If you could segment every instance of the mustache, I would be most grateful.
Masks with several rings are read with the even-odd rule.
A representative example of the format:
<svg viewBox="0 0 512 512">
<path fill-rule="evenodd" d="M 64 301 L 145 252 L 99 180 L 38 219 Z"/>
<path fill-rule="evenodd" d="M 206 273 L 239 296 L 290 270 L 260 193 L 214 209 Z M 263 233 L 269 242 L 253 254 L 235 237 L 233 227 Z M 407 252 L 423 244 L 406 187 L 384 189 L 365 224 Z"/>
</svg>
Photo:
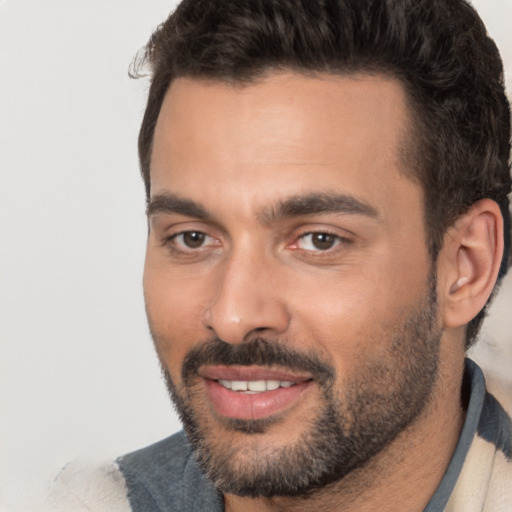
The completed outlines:
<svg viewBox="0 0 512 512">
<path fill-rule="evenodd" d="M 305 372 L 311 375 L 313 379 L 326 388 L 331 387 L 335 379 L 335 369 L 312 352 L 301 352 L 286 346 L 281 343 L 262 337 L 255 338 L 249 342 L 235 345 L 225 342 L 218 337 L 214 337 L 189 351 L 184 360 L 182 367 L 182 380 L 185 385 L 189 385 L 198 374 L 199 367 L 207 365 L 244 366 L 275 366 L 297 372 Z"/>
</svg>

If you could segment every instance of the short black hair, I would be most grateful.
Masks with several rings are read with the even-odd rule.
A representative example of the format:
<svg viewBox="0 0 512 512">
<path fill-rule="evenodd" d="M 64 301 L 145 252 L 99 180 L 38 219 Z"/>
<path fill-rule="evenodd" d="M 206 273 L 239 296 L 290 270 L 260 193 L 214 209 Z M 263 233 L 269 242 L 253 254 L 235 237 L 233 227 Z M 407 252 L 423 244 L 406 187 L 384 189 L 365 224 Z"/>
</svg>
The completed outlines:
<svg viewBox="0 0 512 512">
<path fill-rule="evenodd" d="M 144 51 L 134 63 L 135 75 L 144 66 L 149 65 L 152 78 L 148 101 L 139 136 L 139 159 L 148 198 L 150 191 L 150 163 L 155 126 L 165 94 L 174 78 L 186 77 L 235 83 L 253 82 L 266 73 L 276 70 L 292 70 L 301 73 L 325 73 L 343 75 L 359 72 L 380 73 L 397 78 L 405 88 L 413 116 L 413 128 L 407 157 L 411 174 L 423 187 L 425 200 L 425 219 L 429 249 L 434 262 L 442 245 L 445 232 L 471 205 L 485 197 L 497 202 L 504 218 L 505 234 L 505 252 L 500 270 L 499 281 L 510 266 L 509 256 L 511 224 L 508 195 L 511 189 L 509 160 L 510 150 L 510 109 L 504 90 L 503 67 L 499 53 L 475 10 L 464 0 L 183 0 L 172 14 L 153 34 Z M 485 314 L 485 307 L 467 326 L 466 342 L 467 348 L 475 338 Z"/>
</svg>

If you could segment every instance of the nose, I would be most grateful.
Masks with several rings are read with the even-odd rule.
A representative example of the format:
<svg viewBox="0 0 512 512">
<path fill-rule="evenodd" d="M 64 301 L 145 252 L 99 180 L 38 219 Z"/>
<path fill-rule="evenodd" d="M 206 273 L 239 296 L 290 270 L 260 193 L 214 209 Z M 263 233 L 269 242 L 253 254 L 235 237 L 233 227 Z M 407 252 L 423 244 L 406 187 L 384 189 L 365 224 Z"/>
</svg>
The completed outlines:
<svg viewBox="0 0 512 512">
<path fill-rule="evenodd" d="M 257 336 L 281 334 L 286 331 L 290 320 L 289 313 L 279 291 L 282 274 L 278 266 L 254 254 L 250 255 L 238 253 L 233 255 L 218 270 L 213 297 L 205 309 L 203 315 L 203 323 L 208 330 L 212 331 L 223 341 L 233 344 L 243 343 Z"/>
</svg>

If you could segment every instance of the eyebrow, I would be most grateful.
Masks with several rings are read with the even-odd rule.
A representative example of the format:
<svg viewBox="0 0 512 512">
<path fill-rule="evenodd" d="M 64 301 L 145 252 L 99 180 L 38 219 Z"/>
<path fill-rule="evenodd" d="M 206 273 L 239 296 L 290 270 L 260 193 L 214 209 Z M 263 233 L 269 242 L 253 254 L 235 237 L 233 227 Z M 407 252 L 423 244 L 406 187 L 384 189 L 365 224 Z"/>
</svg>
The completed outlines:
<svg viewBox="0 0 512 512">
<path fill-rule="evenodd" d="M 310 194 L 293 196 L 279 201 L 275 204 L 264 208 L 258 213 L 258 219 L 263 224 L 268 224 L 294 217 L 321 214 L 339 213 L 365 216 L 371 218 L 379 218 L 378 211 L 372 206 L 350 195 L 327 193 L 312 193 Z M 160 213 L 167 214 L 178 214 L 205 220 L 213 219 L 212 215 L 201 205 L 192 200 L 183 198 L 173 194 L 167 193 L 156 195 L 149 200 L 146 210 L 147 217 Z"/>
<path fill-rule="evenodd" d="M 180 198 L 180 197 L 173 194 L 158 194 L 149 200 L 146 210 L 146 215 L 149 217 L 158 213 L 171 214 L 180 214 L 186 216 L 194 217 L 205 220 L 211 218 L 211 216 L 203 206 L 189 199 Z"/>
<path fill-rule="evenodd" d="M 269 224 L 276 221 L 294 217 L 321 214 L 339 213 L 365 216 L 371 218 L 379 218 L 378 211 L 372 206 L 350 195 L 327 193 L 312 193 L 310 194 L 293 196 L 284 200 L 280 201 L 275 205 L 269 208 L 265 208 L 260 215 L 260 221 L 265 224 Z"/>
</svg>

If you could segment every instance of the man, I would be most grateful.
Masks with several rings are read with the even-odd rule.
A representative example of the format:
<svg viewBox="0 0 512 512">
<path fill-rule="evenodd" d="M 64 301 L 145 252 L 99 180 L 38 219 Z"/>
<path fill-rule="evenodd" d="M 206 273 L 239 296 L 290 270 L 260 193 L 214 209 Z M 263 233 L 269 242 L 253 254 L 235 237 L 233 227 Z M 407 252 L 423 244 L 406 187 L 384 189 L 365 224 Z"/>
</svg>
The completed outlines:
<svg viewBox="0 0 512 512">
<path fill-rule="evenodd" d="M 124 506 L 135 511 L 398 511 L 508 511 L 512 509 L 512 427 L 506 393 L 484 378 L 478 366 L 464 357 L 477 334 L 493 289 L 507 271 L 510 240 L 509 108 L 503 89 L 501 60 L 475 11 L 463 0 L 185 0 L 150 39 L 143 61 L 151 67 L 152 82 L 139 140 L 140 163 L 147 191 L 149 232 L 144 285 L 149 324 L 169 391 L 186 431 L 119 459 L 113 478 L 126 496 Z"/>
</svg>

